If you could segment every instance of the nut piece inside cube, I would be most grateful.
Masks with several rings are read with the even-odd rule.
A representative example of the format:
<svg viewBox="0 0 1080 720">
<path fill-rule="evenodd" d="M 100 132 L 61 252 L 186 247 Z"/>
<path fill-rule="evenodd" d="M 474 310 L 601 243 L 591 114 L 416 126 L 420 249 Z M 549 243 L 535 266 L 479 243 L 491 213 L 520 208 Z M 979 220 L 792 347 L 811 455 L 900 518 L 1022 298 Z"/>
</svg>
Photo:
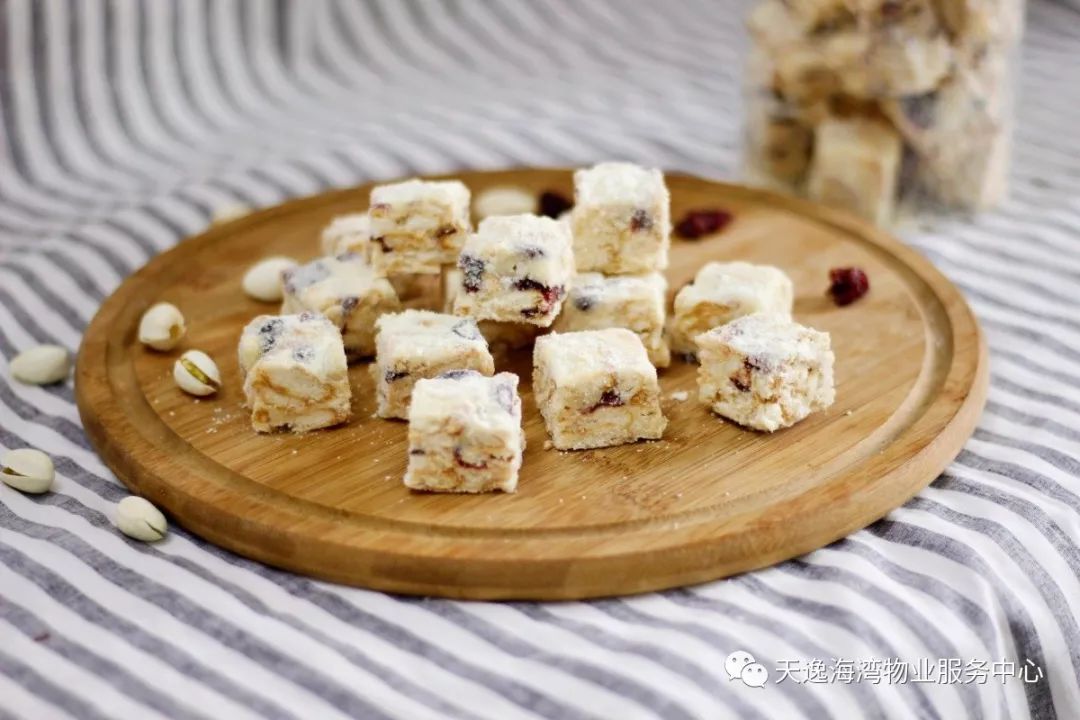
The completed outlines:
<svg viewBox="0 0 1080 720">
<path fill-rule="evenodd" d="M 670 352 L 664 336 L 666 281 L 661 273 L 638 275 L 606 276 L 598 273 L 582 273 L 575 277 L 554 329 L 560 332 L 565 332 L 623 327 L 637 334 L 647 351 L 650 362 L 657 367 L 667 367 L 670 363 Z"/>
<path fill-rule="evenodd" d="M 756 314 L 743 317 L 696 337 L 701 365 L 698 372 L 699 398 L 715 413 L 746 427 L 769 432 L 795 424 L 813 412 L 829 407 L 835 400 L 833 372 L 834 359 L 829 334 L 805 327 L 781 315 Z"/>
<path fill-rule="evenodd" d="M 601 163 L 589 169 L 578 170 L 574 173 L 575 203 L 571 216 L 574 254 L 579 271 L 595 271 L 607 274 L 631 274 L 653 272 L 667 267 L 671 228 L 669 195 L 662 173 L 656 169 L 646 169 L 630 163 Z"/>
<path fill-rule="evenodd" d="M 412 273 L 437 274 L 441 266 L 454 263 L 470 229 L 470 192 L 461 181 L 423 181 L 414 179 L 398 183 L 377 186 L 371 191 L 369 208 L 373 266 L 384 275 Z"/>
<path fill-rule="evenodd" d="M 793 284 L 784 272 L 775 267 L 741 262 L 724 263 L 712 262 L 700 268 L 693 282 L 683 287 L 676 296 L 669 336 L 672 351 L 692 359 L 696 352 L 695 336 L 745 315 L 762 312 L 790 315 L 793 304 Z"/>
<path fill-rule="evenodd" d="M 427 491 L 477 493 L 497 490 L 515 492 L 526 441 L 522 428 L 521 401 L 517 393 L 518 377 L 510 372 L 487 377 L 470 370 L 453 370 L 433 379 L 423 379 L 416 383 L 409 415 L 409 457 L 404 483 L 409 488 Z"/>
<path fill-rule="evenodd" d="M 533 357 L 533 387 L 536 399 L 554 447 L 563 450 L 596 448 L 631 443 L 641 439 L 660 439 L 667 423 L 660 409 L 657 375 L 638 336 L 622 327 L 602 330 L 548 334 L 537 339 Z"/>
<path fill-rule="evenodd" d="M 306 312 L 301 314 L 276 316 L 264 315 L 256 318 L 243 329 L 238 349 L 239 364 L 244 380 L 245 405 L 251 409 L 252 426 L 259 433 L 288 428 L 298 433 L 331 426 L 347 421 L 350 415 L 351 393 L 342 336 L 336 325 L 318 313 Z"/>
<path fill-rule="evenodd" d="M 494 363 L 485 339 L 481 334 L 474 319 L 421 310 L 407 310 L 400 313 L 385 315 L 377 321 L 376 360 L 370 370 L 374 379 L 378 404 L 377 413 L 380 417 L 406 419 L 414 385 L 419 379 L 435 377 L 448 371 L 470 369 L 489 376 L 494 373 Z"/>
<path fill-rule="evenodd" d="M 389 280 L 379 276 L 361 256 L 354 254 L 344 254 L 336 257 L 321 258 L 283 273 L 284 298 L 281 310 L 283 314 L 311 311 L 322 313 L 342 331 L 347 356 L 352 359 L 372 356 L 375 352 L 374 337 L 375 322 L 380 315 L 398 310 L 401 304 Z"/>
<path fill-rule="evenodd" d="M 320 236 L 320 247 L 324 256 L 336 256 L 347 253 L 354 253 L 370 261 L 370 219 L 367 212 L 337 216 L 324 228 Z"/>
<path fill-rule="evenodd" d="M 490 349 L 493 354 L 531 347 L 536 337 L 547 330 L 536 325 L 522 322 L 506 322 L 487 320 L 481 320 L 476 323 L 481 333 L 487 341 Z M 445 271 L 443 286 L 443 311 L 449 313 L 453 312 L 455 298 L 464 291 L 462 287 L 462 271 L 456 268 Z"/>
<path fill-rule="evenodd" d="M 874 120 L 852 118 L 827 120 L 818 125 L 815 135 L 814 152 L 809 174 L 808 193 L 811 198 L 824 204 L 853 212 L 879 225 L 888 224 L 892 219 L 897 191 L 897 182 L 900 165 L 902 145 L 900 137 L 888 124 Z"/>
<path fill-rule="evenodd" d="M 484 320 L 527 323 L 542 327 L 550 326 L 560 311 L 567 287 L 574 273 L 574 259 L 569 230 L 565 224 L 549 218 L 532 215 L 492 216 L 481 222 L 477 232 L 468 238 L 458 260 L 458 267 L 461 271 L 460 289 L 454 298 L 454 313 Z"/>
</svg>

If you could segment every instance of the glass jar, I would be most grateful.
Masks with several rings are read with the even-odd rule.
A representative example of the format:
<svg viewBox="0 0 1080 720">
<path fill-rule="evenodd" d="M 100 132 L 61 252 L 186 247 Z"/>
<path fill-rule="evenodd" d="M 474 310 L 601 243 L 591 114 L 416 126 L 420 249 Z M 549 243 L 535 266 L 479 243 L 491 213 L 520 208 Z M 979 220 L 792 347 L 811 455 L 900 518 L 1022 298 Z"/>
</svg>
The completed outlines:
<svg viewBox="0 0 1080 720">
<path fill-rule="evenodd" d="M 996 205 L 1007 192 L 1016 65 L 1023 20 L 1023 0 L 757 0 L 748 21 L 752 43 L 746 71 L 745 170 L 749 182 L 803 195 L 825 204 L 851 210 L 880 225 L 891 224 L 899 212 L 905 215 L 950 210 L 976 211 Z"/>
</svg>

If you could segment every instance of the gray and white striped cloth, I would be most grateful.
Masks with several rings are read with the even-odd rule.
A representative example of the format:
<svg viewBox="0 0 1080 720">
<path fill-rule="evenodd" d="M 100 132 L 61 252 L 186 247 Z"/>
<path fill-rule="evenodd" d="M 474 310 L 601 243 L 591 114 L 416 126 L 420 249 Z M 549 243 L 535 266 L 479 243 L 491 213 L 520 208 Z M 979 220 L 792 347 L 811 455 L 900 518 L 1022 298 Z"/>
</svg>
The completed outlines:
<svg viewBox="0 0 1080 720">
<path fill-rule="evenodd" d="M 741 5 L 709 0 L 368 0 L 364 2 L 228 0 L 0 0 L 0 447 L 41 447 L 58 461 L 57 492 L 36 499 L 0 486 L 0 718 L 472 718 L 1079 718 L 1080 714 L 1080 158 L 1076 111 L 1080 97 L 1080 14 L 1062 4 L 1038 1 L 1029 10 L 1012 201 L 978 220 L 941 222 L 908 238 L 964 290 L 987 331 L 992 354 L 992 385 L 986 412 L 964 452 L 930 488 L 880 522 L 834 545 L 771 569 L 703 586 L 633 598 L 581 603 L 468 603 L 398 597 L 311 581 L 234 557 L 178 529 L 159 546 L 131 543 L 110 528 L 109 513 L 125 492 L 87 444 L 69 386 L 37 389 L 10 382 L 6 363 L 17 351 L 45 341 L 75 348 L 101 299 L 148 258 L 205 226 L 213 209 L 236 201 L 257 206 L 371 179 L 514 165 L 578 165 L 616 156 L 709 176 L 733 176 L 738 142 Z M 763 689 L 728 680 L 724 659 L 736 649 L 753 653 L 773 677 Z M 961 675 L 916 683 L 919 665 L 940 663 Z"/>
</svg>

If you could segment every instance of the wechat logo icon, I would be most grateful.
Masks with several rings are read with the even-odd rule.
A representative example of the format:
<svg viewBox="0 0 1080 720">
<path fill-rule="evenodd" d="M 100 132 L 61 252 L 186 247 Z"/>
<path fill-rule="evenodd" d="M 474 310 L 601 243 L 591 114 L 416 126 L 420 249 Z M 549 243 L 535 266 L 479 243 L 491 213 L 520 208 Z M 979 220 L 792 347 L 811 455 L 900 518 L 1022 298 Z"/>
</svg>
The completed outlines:
<svg viewBox="0 0 1080 720">
<path fill-rule="evenodd" d="M 768 680 L 768 670 L 749 653 L 745 651 L 734 651 L 726 658 L 724 667 L 730 681 L 738 679 L 748 686 L 758 688 L 763 687 Z"/>
</svg>

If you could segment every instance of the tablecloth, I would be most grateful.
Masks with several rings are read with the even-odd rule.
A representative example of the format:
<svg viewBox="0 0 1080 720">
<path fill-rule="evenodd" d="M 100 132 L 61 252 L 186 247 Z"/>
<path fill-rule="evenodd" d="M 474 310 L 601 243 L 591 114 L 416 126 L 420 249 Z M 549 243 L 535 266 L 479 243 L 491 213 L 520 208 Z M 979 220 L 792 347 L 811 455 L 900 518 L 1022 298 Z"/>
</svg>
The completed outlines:
<svg viewBox="0 0 1080 720">
<path fill-rule="evenodd" d="M 0 447 L 38 446 L 57 460 L 56 492 L 32 498 L 0 485 L 0 718 L 485 718 L 1078 718 L 1080 709 L 1080 152 L 1076 126 L 1080 87 L 1080 13 L 1064 4 L 1038 1 L 1029 7 L 1012 197 L 1000 210 L 975 218 L 936 221 L 904 234 L 965 292 L 989 339 L 992 380 L 986 411 L 962 453 L 928 489 L 871 527 L 799 559 L 723 581 L 639 597 L 571 603 L 472 603 L 401 597 L 318 582 L 256 564 L 209 545 L 177 527 L 157 546 L 129 541 L 114 530 L 109 518 L 125 491 L 87 443 L 70 386 L 32 387 L 11 381 L 6 365 L 18 351 L 46 341 L 75 350 L 99 302 L 148 258 L 205 227 L 213 210 L 234 203 L 260 206 L 366 180 L 516 165 L 577 165 L 618 157 L 712 177 L 736 176 L 744 3 L 698 0 L 469 0 L 267 1 L 0 0 Z M 728 678 L 724 663 L 736 651 L 751 654 L 770 676 L 764 688 Z"/>
</svg>

